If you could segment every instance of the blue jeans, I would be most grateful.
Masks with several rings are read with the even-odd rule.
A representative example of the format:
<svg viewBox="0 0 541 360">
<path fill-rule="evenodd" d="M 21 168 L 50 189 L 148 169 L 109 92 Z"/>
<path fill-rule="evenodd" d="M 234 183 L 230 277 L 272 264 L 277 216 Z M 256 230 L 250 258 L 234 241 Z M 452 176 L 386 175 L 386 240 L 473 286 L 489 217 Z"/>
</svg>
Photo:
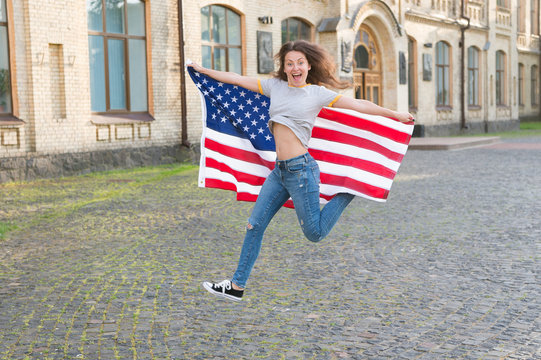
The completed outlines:
<svg viewBox="0 0 541 360">
<path fill-rule="evenodd" d="M 264 232 L 267 226 L 276 213 L 290 197 L 293 201 L 298 219 L 305 236 L 312 242 L 318 242 L 327 236 L 345 208 L 353 200 L 354 195 L 343 193 L 337 194 L 321 210 L 319 200 L 319 183 L 320 177 L 319 168 L 316 162 L 308 152 L 306 154 L 286 160 L 277 160 L 274 169 L 267 178 L 262 187 L 250 217 L 237 269 L 232 280 L 238 286 L 245 288 L 249 276 L 260 251 Z"/>
</svg>

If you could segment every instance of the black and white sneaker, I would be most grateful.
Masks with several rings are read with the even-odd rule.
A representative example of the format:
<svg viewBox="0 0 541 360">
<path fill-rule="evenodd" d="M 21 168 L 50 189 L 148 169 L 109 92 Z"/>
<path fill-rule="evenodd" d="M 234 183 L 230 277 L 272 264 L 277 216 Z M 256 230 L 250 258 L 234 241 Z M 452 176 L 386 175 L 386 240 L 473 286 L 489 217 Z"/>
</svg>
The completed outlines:
<svg viewBox="0 0 541 360">
<path fill-rule="evenodd" d="M 219 297 L 223 297 L 235 301 L 241 301 L 243 294 L 244 290 L 236 290 L 234 289 L 230 280 L 225 280 L 216 284 L 208 282 L 203 282 L 202 284 L 205 289 L 209 292 Z"/>
</svg>

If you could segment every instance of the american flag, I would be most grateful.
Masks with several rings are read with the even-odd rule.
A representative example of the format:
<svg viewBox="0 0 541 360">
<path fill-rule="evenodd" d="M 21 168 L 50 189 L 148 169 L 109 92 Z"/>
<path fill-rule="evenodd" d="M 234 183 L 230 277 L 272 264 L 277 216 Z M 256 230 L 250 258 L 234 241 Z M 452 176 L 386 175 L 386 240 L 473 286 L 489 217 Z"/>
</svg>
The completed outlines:
<svg viewBox="0 0 541 360">
<path fill-rule="evenodd" d="M 238 201 L 255 201 L 263 182 L 274 167 L 276 158 L 274 139 L 268 128 L 270 98 L 240 87 L 217 81 L 188 67 L 188 72 L 202 94 L 203 125 L 199 179 L 199 186 L 236 191 Z M 338 193 L 345 192 L 380 202 L 386 201 L 394 178 L 407 149 L 413 130 L 413 123 L 404 123 L 384 117 L 368 115 L 344 109 L 323 108 L 317 117 L 308 150 L 320 166 L 320 201 L 325 203 Z M 286 206 L 293 207 L 290 199 Z"/>
</svg>

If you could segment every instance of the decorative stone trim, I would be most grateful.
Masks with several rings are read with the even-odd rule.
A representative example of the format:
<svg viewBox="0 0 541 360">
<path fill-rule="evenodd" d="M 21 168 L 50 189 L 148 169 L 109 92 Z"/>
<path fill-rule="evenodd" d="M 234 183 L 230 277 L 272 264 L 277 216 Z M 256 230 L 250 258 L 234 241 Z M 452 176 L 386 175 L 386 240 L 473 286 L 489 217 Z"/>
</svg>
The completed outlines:
<svg viewBox="0 0 541 360">
<path fill-rule="evenodd" d="M 91 121 L 96 127 L 96 142 L 102 142 L 120 141 L 151 140 L 151 124 L 154 120 L 148 113 L 137 113 L 135 114 L 130 114 L 106 115 L 96 114 L 92 115 Z"/>
</svg>

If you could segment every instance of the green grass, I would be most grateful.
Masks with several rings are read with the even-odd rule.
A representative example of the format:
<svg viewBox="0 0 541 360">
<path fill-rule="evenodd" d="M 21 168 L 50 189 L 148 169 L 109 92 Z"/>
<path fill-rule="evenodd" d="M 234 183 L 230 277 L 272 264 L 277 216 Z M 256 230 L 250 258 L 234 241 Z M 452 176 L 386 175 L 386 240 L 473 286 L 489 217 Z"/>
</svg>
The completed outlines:
<svg viewBox="0 0 541 360">
<path fill-rule="evenodd" d="M 494 136 L 498 136 L 504 138 L 511 138 L 533 136 L 541 136 L 541 121 L 531 121 L 529 122 L 521 122 L 520 125 L 519 130 L 511 131 L 473 134 L 463 135 L 466 136 L 472 137 L 481 136 L 488 136 L 486 137 Z"/>
<path fill-rule="evenodd" d="M 18 229 L 22 229 L 33 226 L 42 221 L 50 221 L 74 212 L 87 205 L 112 199 L 139 187 L 159 182 L 169 177 L 188 171 L 196 169 L 198 165 L 176 163 L 166 165 L 142 167 L 90 173 L 85 175 L 65 177 L 61 179 L 38 179 L 33 181 L 17 182 L 0 184 L 0 198 L 3 190 L 14 193 L 12 196 L 25 197 L 28 204 L 38 206 L 43 203 L 42 196 L 56 191 L 57 197 L 46 197 L 51 201 L 60 201 L 53 207 L 47 207 L 26 219 L 7 218 L 0 222 L 0 240 L 4 240 L 9 232 Z M 58 194 L 64 190 L 53 185 L 60 181 L 74 184 L 68 189 L 72 191 L 87 184 L 100 184 L 96 190 L 80 197 L 73 196 L 69 191 L 65 193 L 65 198 Z M 39 196 L 34 193 L 35 189 L 39 189 Z"/>
<path fill-rule="evenodd" d="M 0 240 L 4 239 L 6 233 L 17 228 L 17 226 L 11 223 L 7 222 L 0 222 Z"/>
</svg>

